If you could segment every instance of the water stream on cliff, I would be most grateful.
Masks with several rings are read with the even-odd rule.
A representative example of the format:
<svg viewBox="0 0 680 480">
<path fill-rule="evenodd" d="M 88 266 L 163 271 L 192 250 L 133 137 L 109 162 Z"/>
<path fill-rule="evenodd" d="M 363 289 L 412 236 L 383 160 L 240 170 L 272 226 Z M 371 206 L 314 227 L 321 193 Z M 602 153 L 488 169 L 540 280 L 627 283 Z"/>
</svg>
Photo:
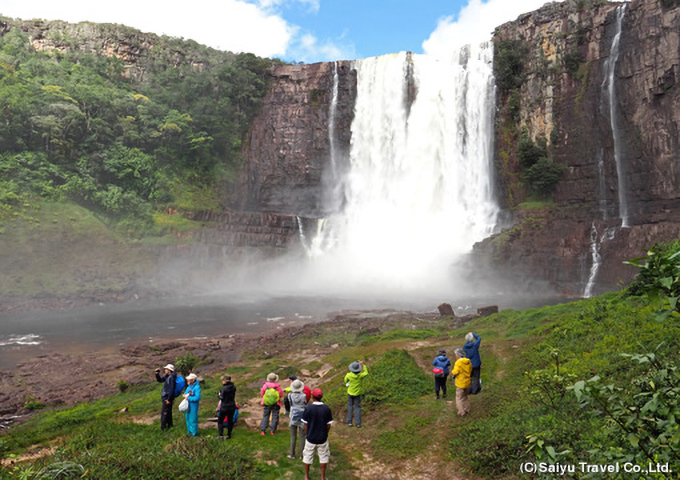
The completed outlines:
<svg viewBox="0 0 680 480">
<path fill-rule="evenodd" d="M 614 146 L 614 152 L 618 181 L 619 216 L 621 221 L 621 227 L 625 228 L 629 226 L 627 197 L 623 161 L 621 153 L 621 136 L 617 118 L 617 103 L 615 87 L 615 69 L 619 54 L 619 47 L 622 28 L 622 23 L 625 12 L 626 4 L 621 4 L 616 10 L 616 32 L 611 44 L 609 57 L 604 64 L 604 78 L 601 86 L 603 103 L 603 108 L 608 110 Z M 591 249 L 592 261 L 589 276 L 583 294 L 583 298 L 591 298 L 596 282 L 596 278 L 602 262 L 601 253 L 602 244 L 614 238 L 618 230 L 617 228 L 607 228 L 600 237 L 594 222 L 591 229 Z M 606 177 L 603 152 L 598 152 L 598 169 L 600 197 L 599 204 L 603 220 L 607 221 L 608 217 L 606 194 Z"/>
<path fill-rule="evenodd" d="M 618 111 L 617 104 L 615 84 L 615 71 L 619 53 L 619 47 L 622 28 L 622 24 L 626 9 L 626 4 L 623 4 L 616 8 L 616 32 L 611 45 L 609 58 L 606 61 L 604 66 L 606 73 L 602 85 L 603 92 L 606 90 L 609 106 L 609 114 L 614 146 L 614 152 L 618 181 L 619 214 L 621 221 L 621 226 L 625 228 L 629 226 L 629 217 L 626 189 L 625 173 L 622 156 L 621 139 L 620 129 L 618 128 L 617 111 Z"/>
<path fill-rule="evenodd" d="M 330 273 L 324 280 L 362 288 L 379 286 L 406 289 L 450 286 L 450 266 L 471 249 L 473 244 L 491 234 L 495 226 L 498 209 L 493 193 L 492 152 L 495 86 L 492 71 L 493 45 L 489 43 L 461 47 L 450 60 L 445 61 L 427 56 L 402 53 L 356 61 L 357 93 L 349 159 L 349 169 L 343 183 L 344 208 L 340 213 L 330 218 L 318 232 L 324 238 L 315 244 L 326 246 L 313 252 L 316 271 Z"/>
<path fill-rule="evenodd" d="M 593 294 L 593 290 L 596 284 L 597 275 L 601 266 L 602 260 L 601 250 L 603 245 L 614 238 L 618 230 L 618 227 L 606 228 L 601 237 L 599 234 L 594 221 L 591 228 L 591 246 L 592 264 L 589 276 L 583 294 L 583 298 L 591 298 Z"/>
</svg>

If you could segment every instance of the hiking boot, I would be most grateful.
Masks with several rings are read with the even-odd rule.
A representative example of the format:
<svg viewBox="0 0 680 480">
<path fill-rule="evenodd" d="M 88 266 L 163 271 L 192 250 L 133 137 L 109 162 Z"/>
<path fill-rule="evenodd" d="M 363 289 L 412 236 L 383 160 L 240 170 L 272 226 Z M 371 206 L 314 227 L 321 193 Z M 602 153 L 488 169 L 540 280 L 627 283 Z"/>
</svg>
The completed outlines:
<svg viewBox="0 0 680 480">
<path fill-rule="evenodd" d="M 351 423 L 347 423 L 348 428 L 349 427 L 352 427 L 354 425 Z"/>
<path fill-rule="evenodd" d="M 362 426 L 360 425 L 356 425 L 356 428 L 362 428 Z"/>
<path fill-rule="evenodd" d="M 294 459 L 297 458 L 293 455 L 287 455 L 287 458 L 292 459 Z"/>
</svg>

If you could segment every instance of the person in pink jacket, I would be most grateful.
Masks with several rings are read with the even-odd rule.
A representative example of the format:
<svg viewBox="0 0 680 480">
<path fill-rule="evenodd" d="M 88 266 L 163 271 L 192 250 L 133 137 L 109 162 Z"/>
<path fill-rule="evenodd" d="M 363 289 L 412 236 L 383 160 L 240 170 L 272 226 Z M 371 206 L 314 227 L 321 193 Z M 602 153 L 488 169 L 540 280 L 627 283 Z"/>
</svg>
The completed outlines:
<svg viewBox="0 0 680 480">
<path fill-rule="evenodd" d="M 270 426 L 270 434 L 274 435 L 278 426 L 279 414 L 281 406 L 281 401 L 284 395 L 284 393 L 278 382 L 279 376 L 274 373 L 267 374 L 267 380 L 262 386 L 260 394 L 262 398 L 261 403 L 263 407 L 263 416 L 260 425 L 261 435 L 264 436 L 268 427 Z M 270 415 L 271 417 L 271 427 L 270 424 Z"/>
</svg>

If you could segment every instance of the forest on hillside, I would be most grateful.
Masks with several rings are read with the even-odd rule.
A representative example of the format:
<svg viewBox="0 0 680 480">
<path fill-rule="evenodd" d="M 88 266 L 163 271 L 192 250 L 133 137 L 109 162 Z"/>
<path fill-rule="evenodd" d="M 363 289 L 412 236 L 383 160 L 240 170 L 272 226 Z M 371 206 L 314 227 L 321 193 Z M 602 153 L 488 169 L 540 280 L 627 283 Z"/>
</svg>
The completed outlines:
<svg viewBox="0 0 680 480">
<path fill-rule="evenodd" d="M 160 36 L 146 63 L 145 80 L 137 81 L 126 76 L 123 62 L 114 56 L 99 55 L 76 47 L 44 53 L 34 49 L 27 33 L 16 27 L 0 38 L 0 219 L 19 215 L 20 208 L 39 196 L 51 200 L 69 198 L 101 215 L 140 233 L 153 222 L 152 213 L 171 205 L 187 204 L 187 208 L 217 208 L 220 191 L 238 166 L 245 135 L 265 93 L 269 67 L 278 62 L 248 54 L 234 54 L 214 50 L 191 41 Z M 178 65 L 171 56 L 182 50 L 191 52 L 192 57 L 200 59 L 200 65 L 187 61 Z"/>
</svg>

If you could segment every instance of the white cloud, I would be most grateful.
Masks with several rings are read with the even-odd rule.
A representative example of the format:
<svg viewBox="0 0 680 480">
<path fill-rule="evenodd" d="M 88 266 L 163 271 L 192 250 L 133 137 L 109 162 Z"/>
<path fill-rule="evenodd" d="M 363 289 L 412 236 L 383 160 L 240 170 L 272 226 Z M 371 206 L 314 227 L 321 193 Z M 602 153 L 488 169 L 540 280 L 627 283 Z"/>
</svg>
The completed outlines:
<svg viewBox="0 0 680 480">
<path fill-rule="evenodd" d="M 302 33 L 292 42 L 291 49 L 291 53 L 294 58 L 300 61 L 307 62 L 329 61 L 342 60 L 350 60 L 356 58 L 356 53 L 355 46 L 350 42 L 345 41 L 344 36 L 334 41 L 328 40 L 321 42 L 313 35 L 309 33 Z"/>
<path fill-rule="evenodd" d="M 320 8 L 320 0 L 255 0 L 255 3 L 264 9 L 273 9 L 278 7 L 289 6 L 296 3 L 299 3 L 307 6 L 309 11 L 314 12 L 318 12 Z"/>
<path fill-rule="evenodd" d="M 549 2 L 545 0 L 489 0 L 485 3 L 481 0 L 469 0 L 468 4 L 462 8 L 456 21 L 451 16 L 440 20 L 437 27 L 427 40 L 423 42 L 423 49 L 425 53 L 437 56 L 447 55 L 451 49 L 464 44 L 478 43 L 490 40 L 493 30 L 498 26 L 506 22 L 514 20 L 521 14 L 535 10 Z"/>
<path fill-rule="evenodd" d="M 240 0 L 199 0 L 192 2 L 176 0 L 119 0 L 114 3 L 105 4 L 89 0 L 1 0 L 0 13 L 6 16 L 25 19 L 39 18 L 64 20 L 70 22 L 88 21 L 107 23 L 121 23 L 148 32 L 192 39 L 215 48 L 237 52 L 251 52 L 261 56 L 273 57 L 286 55 L 290 44 L 298 29 L 267 8 Z M 261 0 L 265 3 L 280 0 Z M 318 0 L 302 0 L 313 3 Z"/>
</svg>

